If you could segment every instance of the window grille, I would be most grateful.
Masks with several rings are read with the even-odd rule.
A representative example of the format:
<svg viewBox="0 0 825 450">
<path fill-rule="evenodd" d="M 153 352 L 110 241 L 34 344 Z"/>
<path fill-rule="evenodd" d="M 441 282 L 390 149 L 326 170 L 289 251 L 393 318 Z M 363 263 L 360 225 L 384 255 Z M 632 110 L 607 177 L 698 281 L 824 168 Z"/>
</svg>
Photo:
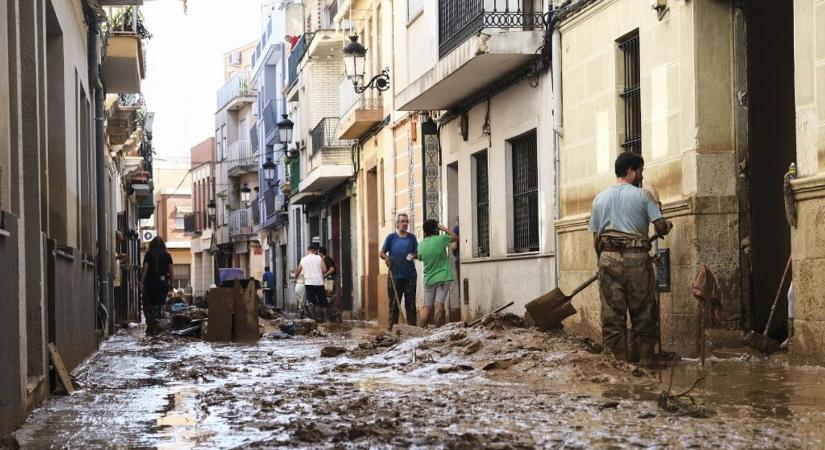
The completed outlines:
<svg viewBox="0 0 825 450">
<path fill-rule="evenodd" d="M 519 252 L 537 251 L 539 247 L 538 216 L 538 179 L 537 156 L 537 136 L 534 130 L 510 141 L 512 152 L 513 209 L 514 251 Z"/>
<path fill-rule="evenodd" d="M 486 150 L 475 155 L 474 154 L 476 175 L 476 221 L 477 247 L 474 256 L 481 257 L 489 256 L 489 236 L 490 232 L 489 211 L 489 191 L 488 168 L 488 156 Z"/>
<path fill-rule="evenodd" d="M 622 52 L 624 61 L 624 87 L 621 96 L 624 102 L 625 140 L 621 147 L 625 150 L 638 154 L 642 153 L 641 103 L 640 94 L 640 69 L 639 36 L 637 30 L 630 37 L 619 43 L 619 47 Z"/>
</svg>

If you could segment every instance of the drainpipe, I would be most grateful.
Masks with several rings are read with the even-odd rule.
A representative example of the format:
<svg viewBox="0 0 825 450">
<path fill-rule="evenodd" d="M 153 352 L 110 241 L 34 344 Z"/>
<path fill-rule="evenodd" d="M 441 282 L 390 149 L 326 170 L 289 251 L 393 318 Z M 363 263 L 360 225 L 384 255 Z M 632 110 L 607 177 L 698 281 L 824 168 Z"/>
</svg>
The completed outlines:
<svg viewBox="0 0 825 450">
<path fill-rule="evenodd" d="M 561 57 L 560 34 L 553 21 L 551 21 L 552 32 L 551 43 L 551 67 L 553 102 L 553 144 L 554 178 L 555 187 L 554 192 L 554 224 L 560 219 L 560 181 L 559 170 L 560 166 L 559 145 L 560 139 L 563 135 L 562 107 L 561 88 Z M 555 256 L 554 261 L 554 267 L 556 284 L 558 287 L 560 278 L 558 238 L 558 230 L 554 227 L 554 231 L 553 235 Z"/>
<path fill-rule="evenodd" d="M 102 321 L 104 336 L 108 334 L 110 314 L 107 309 L 110 303 L 109 292 L 109 242 L 106 238 L 108 229 L 106 221 L 106 168 L 104 150 L 104 108 L 105 92 L 99 76 L 99 51 L 100 31 L 98 19 L 91 7 L 87 5 L 87 20 L 89 25 L 88 44 L 89 81 L 94 91 L 95 105 L 95 144 L 96 166 L 96 190 L 98 253 L 97 257 L 98 281 L 98 307 L 103 310 L 104 317 Z"/>
</svg>

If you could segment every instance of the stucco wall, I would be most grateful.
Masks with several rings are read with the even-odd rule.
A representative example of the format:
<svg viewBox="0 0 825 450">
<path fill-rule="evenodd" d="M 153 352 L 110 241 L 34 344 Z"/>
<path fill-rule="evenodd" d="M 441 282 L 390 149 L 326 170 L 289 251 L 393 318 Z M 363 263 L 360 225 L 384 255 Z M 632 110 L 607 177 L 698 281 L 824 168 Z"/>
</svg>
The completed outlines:
<svg viewBox="0 0 825 450">
<path fill-rule="evenodd" d="M 723 2 L 689 2 L 672 4 L 662 22 L 644 1 L 621 0 L 598 2 L 562 23 L 562 87 L 564 134 L 560 141 L 561 211 L 559 234 L 561 285 L 567 291 L 595 272 L 596 261 L 587 227 L 593 197 L 616 180 L 612 167 L 624 139 L 623 100 L 618 96 L 623 87 L 623 58 L 616 42 L 637 28 L 640 42 L 642 154 L 645 159 L 645 185 L 654 185 L 659 191 L 666 215 L 674 220 L 674 232 L 660 245 L 670 248 L 672 291 L 661 294 L 663 346 L 687 355 L 696 353 L 698 339 L 697 304 L 690 294 L 690 285 L 700 263 L 706 263 L 715 273 L 723 295 L 723 315 L 737 315 L 742 311 L 739 281 L 739 241 L 735 151 L 732 98 L 732 8 Z M 567 321 L 568 327 L 597 339 L 600 335 L 600 303 L 597 289 L 589 288 L 573 301 L 580 313 Z"/>
</svg>

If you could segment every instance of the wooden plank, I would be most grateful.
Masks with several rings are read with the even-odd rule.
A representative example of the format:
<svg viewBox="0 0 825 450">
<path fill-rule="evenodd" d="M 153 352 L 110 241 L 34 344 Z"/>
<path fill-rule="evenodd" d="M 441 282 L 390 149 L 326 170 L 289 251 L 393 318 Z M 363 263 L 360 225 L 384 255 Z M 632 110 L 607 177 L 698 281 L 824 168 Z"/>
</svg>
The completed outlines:
<svg viewBox="0 0 825 450">
<path fill-rule="evenodd" d="M 214 342 L 222 341 L 227 342 L 231 341 L 232 333 L 233 299 L 233 289 L 229 288 L 213 288 L 208 291 L 207 297 L 208 305 L 208 316 L 207 327 L 205 335 L 206 340 Z"/>
<path fill-rule="evenodd" d="M 65 366 L 58 350 L 54 343 L 49 343 L 48 347 L 51 358 L 60 380 L 68 393 L 69 394 L 73 394 L 74 390 L 71 378 Z"/>
</svg>

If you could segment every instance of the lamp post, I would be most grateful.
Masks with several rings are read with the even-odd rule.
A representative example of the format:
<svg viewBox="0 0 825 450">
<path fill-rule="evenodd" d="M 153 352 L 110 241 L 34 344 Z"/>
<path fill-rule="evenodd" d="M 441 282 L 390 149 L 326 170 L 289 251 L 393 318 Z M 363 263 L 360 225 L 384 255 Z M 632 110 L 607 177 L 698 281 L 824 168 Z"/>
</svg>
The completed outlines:
<svg viewBox="0 0 825 450">
<path fill-rule="evenodd" d="M 385 91 L 389 89 L 390 85 L 389 69 L 385 68 L 381 73 L 372 77 L 368 83 L 363 84 L 365 73 L 366 54 L 367 49 L 358 42 L 358 35 L 354 34 L 350 36 L 351 42 L 345 47 L 343 52 L 346 77 L 353 82 L 354 89 L 356 93 L 362 93 L 368 89 L 373 88 L 379 91 Z"/>
<path fill-rule="evenodd" d="M 210 199 L 210 200 L 207 205 L 208 218 L 209 222 L 210 222 L 214 223 L 216 216 L 216 204 L 214 200 L 215 199 Z"/>
<path fill-rule="evenodd" d="M 267 158 L 267 161 L 262 166 L 264 178 L 268 186 L 271 186 L 275 179 L 277 166 L 272 162 L 272 158 Z"/>
<path fill-rule="evenodd" d="M 241 200 L 244 204 L 246 206 L 248 206 L 250 200 L 251 190 L 246 182 L 240 190 Z"/>
<path fill-rule="evenodd" d="M 288 117 L 287 114 L 282 114 L 282 120 L 277 123 L 277 126 L 279 134 L 279 141 L 285 145 L 292 141 L 292 135 L 294 124 Z"/>
</svg>

